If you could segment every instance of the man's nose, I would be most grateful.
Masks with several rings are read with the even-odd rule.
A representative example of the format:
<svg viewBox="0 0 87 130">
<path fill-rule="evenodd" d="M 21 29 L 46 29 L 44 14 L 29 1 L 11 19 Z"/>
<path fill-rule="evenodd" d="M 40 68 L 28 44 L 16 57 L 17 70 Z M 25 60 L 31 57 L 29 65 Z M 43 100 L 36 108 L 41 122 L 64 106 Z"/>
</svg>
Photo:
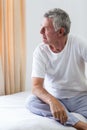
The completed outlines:
<svg viewBox="0 0 87 130">
<path fill-rule="evenodd" d="M 41 35 L 42 34 L 45 32 L 43 26 L 40 31 Z"/>
</svg>

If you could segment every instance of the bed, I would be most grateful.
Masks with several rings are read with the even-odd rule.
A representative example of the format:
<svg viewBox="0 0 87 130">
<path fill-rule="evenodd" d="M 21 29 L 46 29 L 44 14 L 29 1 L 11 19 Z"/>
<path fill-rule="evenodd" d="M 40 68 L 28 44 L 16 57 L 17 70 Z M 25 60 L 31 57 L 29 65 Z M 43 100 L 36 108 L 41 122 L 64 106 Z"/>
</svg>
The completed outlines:
<svg viewBox="0 0 87 130">
<path fill-rule="evenodd" d="M 75 128 L 67 126 L 64 126 L 57 122 L 53 120 L 46 117 L 42 117 L 34 114 L 29 111 L 25 106 L 25 102 L 27 98 L 30 94 L 30 92 L 28 91 L 24 91 L 26 92 L 22 92 L 10 95 L 4 96 L 0 96 L 0 130 L 76 130 Z M 82 120 L 84 120 L 86 123 L 86 119 L 82 116 L 78 114 L 74 113 L 73 114 Z"/>
</svg>

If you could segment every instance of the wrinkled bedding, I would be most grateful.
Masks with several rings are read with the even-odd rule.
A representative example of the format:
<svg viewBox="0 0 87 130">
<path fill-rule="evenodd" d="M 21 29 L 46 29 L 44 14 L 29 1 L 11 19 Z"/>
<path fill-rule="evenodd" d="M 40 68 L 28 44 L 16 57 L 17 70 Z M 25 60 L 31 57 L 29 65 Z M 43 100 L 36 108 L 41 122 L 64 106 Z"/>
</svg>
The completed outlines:
<svg viewBox="0 0 87 130">
<path fill-rule="evenodd" d="M 75 128 L 67 126 L 64 126 L 57 122 L 52 119 L 46 118 L 48 117 L 43 117 L 36 115 L 28 111 L 25 106 L 25 102 L 30 93 L 28 91 L 26 92 L 22 92 L 10 95 L 4 96 L 0 96 L 0 130 L 75 130 Z M 76 116 L 82 120 L 86 121 L 86 120 L 83 116 L 79 115 L 80 114 L 72 113 Z"/>
</svg>

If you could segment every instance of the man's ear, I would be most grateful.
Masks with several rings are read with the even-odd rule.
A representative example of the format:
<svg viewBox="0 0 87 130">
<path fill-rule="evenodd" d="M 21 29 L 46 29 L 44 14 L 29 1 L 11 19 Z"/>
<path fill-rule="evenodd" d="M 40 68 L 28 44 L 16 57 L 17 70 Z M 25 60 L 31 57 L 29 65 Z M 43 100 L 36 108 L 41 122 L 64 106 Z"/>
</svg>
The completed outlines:
<svg viewBox="0 0 87 130">
<path fill-rule="evenodd" d="M 58 31 L 58 35 L 61 36 L 63 36 L 65 32 L 65 30 L 62 26 Z"/>
</svg>

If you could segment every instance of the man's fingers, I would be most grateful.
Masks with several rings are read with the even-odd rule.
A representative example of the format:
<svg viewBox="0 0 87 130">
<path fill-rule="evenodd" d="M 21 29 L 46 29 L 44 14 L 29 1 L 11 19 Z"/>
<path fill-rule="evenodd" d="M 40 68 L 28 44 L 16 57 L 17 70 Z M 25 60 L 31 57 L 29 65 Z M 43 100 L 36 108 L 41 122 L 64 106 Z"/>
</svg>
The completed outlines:
<svg viewBox="0 0 87 130">
<path fill-rule="evenodd" d="M 67 115 L 61 115 L 60 120 L 61 123 L 64 124 L 66 122 L 68 118 L 67 119 Z"/>
<path fill-rule="evenodd" d="M 63 125 L 67 120 L 68 119 L 67 115 L 60 112 L 55 112 L 54 111 L 53 116 L 56 120 L 59 120 Z"/>
</svg>

